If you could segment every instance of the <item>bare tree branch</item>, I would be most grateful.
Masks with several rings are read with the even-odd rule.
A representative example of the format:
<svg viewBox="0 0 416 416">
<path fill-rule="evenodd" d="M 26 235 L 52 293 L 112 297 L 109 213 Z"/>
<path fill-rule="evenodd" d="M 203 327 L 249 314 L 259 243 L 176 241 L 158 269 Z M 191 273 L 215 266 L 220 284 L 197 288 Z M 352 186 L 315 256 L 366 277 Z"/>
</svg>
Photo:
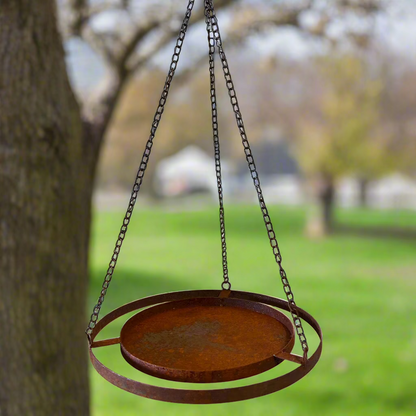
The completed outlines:
<svg viewBox="0 0 416 416">
<path fill-rule="evenodd" d="M 102 13 L 113 10 L 126 10 L 127 6 L 124 1 L 103 1 L 91 4 L 89 0 L 68 0 L 66 5 L 64 2 L 64 8 L 67 15 L 64 21 L 65 25 L 64 30 L 65 37 L 76 36 L 81 36 L 83 30 L 92 18 Z"/>
<path fill-rule="evenodd" d="M 138 46 L 143 39 L 152 31 L 161 27 L 166 23 L 162 21 L 150 21 L 144 26 L 138 27 L 136 31 L 132 33 L 130 37 L 124 45 L 122 49 L 118 55 L 117 60 L 118 69 L 122 71 L 126 70 L 130 71 L 131 69 L 127 67 L 127 62 L 135 52 Z M 173 32 L 170 36 L 171 39 L 177 31 L 173 31 Z M 159 50 L 156 46 L 155 50 Z"/>
<path fill-rule="evenodd" d="M 83 104 L 84 119 L 89 126 L 93 125 L 98 146 L 102 141 L 110 121 L 119 98 L 126 83 L 130 79 L 131 75 L 145 66 L 153 56 L 165 46 L 169 44 L 172 39 L 178 32 L 178 28 L 167 27 L 167 19 L 150 20 L 141 25 L 137 25 L 135 29 L 121 45 L 117 47 L 118 51 L 112 51 L 109 47 L 105 37 L 97 34 L 90 28 L 84 28 L 82 35 L 87 42 L 105 58 L 108 65 L 108 76 L 104 83 L 99 87 L 95 94 L 91 95 Z M 138 55 L 137 50 L 145 38 L 152 33 L 159 33 L 160 37 L 149 51 Z M 194 25 L 204 20 L 204 11 L 201 7 L 195 11 L 190 25 Z M 217 0 L 217 9 L 224 8 L 236 0 Z"/>
<path fill-rule="evenodd" d="M 150 20 L 143 25 L 136 28 L 130 35 L 117 55 L 117 66 L 124 71 L 130 72 L 138 70 L 154 56 L 156 51 L 160 51 L 177 35 L 178 27 L 169 27 L 168 23 L 172 18 L 171 14 L 165 18 Z M 139 44 L 151 33 L 159 33 L 159 38 L 152 47 L 153 50 L 139 56 L 138 50 Z M 194 11 L 192 25 L 199 23 L 204 19 L 204 9 L 201 8 Z M 216 4 L 217 9 L 224 8 L 237 0 L 218 0 Z"/>
<path fill-rule="evenodd" d="M 381 0 L 338 0 L 340 6 L 345 8 L 348 9 L 353 9 L 361 11 L 368 14 L 373 13 L 375 13 L 381 10 L 383 1 Z"/>
<path fill-rule="evenodd" d="M 282 7 L 263 10 L 256 7 L 246 7 L 237 12 L 234 17 L 231 31 L 235 33 L 242 33 L 242 32 L 263 30 L 267 25 L 300 27 L 300 18 L 301 14 L 310 9 L 312 5 L 312 2 L 308 2 L 299 7 Z"/>
<path fill-rule="evenodd" d="M 155 54 L 167 46 L 179 31 L 171 23 L 175 13 L 172 9 L 163 9 L 163 13 L 150 9 L 140 15 L 139 21 L 125 27 L 102 31 L 97 30 L 92 23 L 93 18 L 103 12 L 116 9 L 128 11 L 130 6 L 130 0 L 110 0 L 99 3 L 82 0 L 68 0 L 71 10 L 70 26 L 73 34 L 82 38 L 103 58 L 108 70 L 108 76 L 104 83 L 83 104 L 83 112 L 85 121 L 95 133 L 97 147 L 101 143 L 124 87 L 132 75 L 147 66 Z M 314 7 L 320 4 L 314 0 L 306 0 L 294 4 L 290 2 L 279 3 L 278 7 L 272 3 L 262 7 L 245 5 L 238 8 L 238 0 L 216 0 L 217 11 L 233 3 L 237 5 L 233 10 L 233 20 L 224 36 L 228 45 L 240 43 L 253 33 L 257 33 L 268 27 L 280 27 L 285 26 L 294 27 L 307 34 L 323 38 L 327 37 L 327 29 L 338 10 L 346 8 L 360 14 L 366 13 L 370 14 L 379 10 L 378 5 L 383 0 L 336 0 L 329 8 L 321 9 Z M 194 66 L 177 73 L 178 78 L 186 79 L 206 57 L 199 57 Z M 199 24 L 204 18 L 204 7 L 194 9 L 191 25 Z M 313 24 L 305 25 L 302 19 L 302 14 L 312 10 L 318 17 Z M 154 40 L 152 46 L 146 49 L 140 48 L 150 39 Z M 138 15 L 131 13 L 125 16 L 133 21 Z M 355 39 L 353 34 L 349 34 L 350 39 Z"/>
<path fill-rule="evenodd" d="M 82 37 L 85 42 L 102 58 L 107 66 L 111 67 L 115 67 L 117 64 L 117 59 L 114 52 L 115 48 L 110 47 L 111 43 L 120 43 L 120 40 L 115 37 L 116 35 L 110 34 L 100 33 L 93 30 L 90 26 L 86 26 L 82 31 Z M 113 36 L 112 41 L 110 43 L 110 36 Z"/>
</svg>

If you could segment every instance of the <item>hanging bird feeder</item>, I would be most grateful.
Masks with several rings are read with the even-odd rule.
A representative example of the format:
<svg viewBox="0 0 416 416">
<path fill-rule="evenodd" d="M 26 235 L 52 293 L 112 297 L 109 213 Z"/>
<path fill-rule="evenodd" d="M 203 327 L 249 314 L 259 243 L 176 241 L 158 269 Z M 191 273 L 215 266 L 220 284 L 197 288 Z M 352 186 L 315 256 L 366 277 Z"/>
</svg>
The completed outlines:
<svg viewBox="0 0 416 416">
<path fill-rule="evenodd" d="M 94 308 L 86 333 L 88 338 L 90 359 L 97 372 L 112 384 L 137 395 L 162 401 L 197 404 L 232 402 L 262 396 L 285 388 L 302 378 L 316 365 L 322 351 L 322 334 L 318 323 L 311 315 L 297 306 L 285 271 L 282 266 L 282 259 L 271 220 L 264 199 L 256 166 L 246 133 L 232 78 L 223 46 L 217 18 L 212 0 L 203 0 L 208 38 L 210 89 L 215 165 L 219 202 L 219 216 L 222 253 L 223 279 L 220 290 L 186 291 L 162 294 L 140 299 L 120 307 L 98 320 L 100 310 L 113 275 L 150 156 L 154 138 L 165 107 L 171 83 L 176 70 L 195 0 L 189 0 L 186 12 L 174 50 L 170 67 L 133 188 L 127 211 L 120 230 L 98 301 Z M 258 294 L 232 290 L 228 272 L 218 123 L 214 56 L 218 53 L 250 172 L 258 198 L 267 233 L 278 268 L 286 300 Z M 145 384 L 125 377 L 114 372 L 102 364 L 95 356 L 94 349 L 120 343 L 121 352 L 126 361 L 141 372 L 163 379 L 191 383 L 212 383 L 238 380 L 259 374 L 276 366 L 285 360 L 297 363 L 297 368 L 272 380 L 246 386 L 212 390 L 174 389 Z M 119 338 L 95 341 L 97 335 L 111 322 L 131 312 L 141 310 L 123 325 Z M 321 341 L 311 356 L 303 327 L 303 322 L 309 323 Z M 296 337 L 300 341 L 302 356 L 292 353 Z M 290 320 L 281 310 L 289 312 Z"/>
</svg>

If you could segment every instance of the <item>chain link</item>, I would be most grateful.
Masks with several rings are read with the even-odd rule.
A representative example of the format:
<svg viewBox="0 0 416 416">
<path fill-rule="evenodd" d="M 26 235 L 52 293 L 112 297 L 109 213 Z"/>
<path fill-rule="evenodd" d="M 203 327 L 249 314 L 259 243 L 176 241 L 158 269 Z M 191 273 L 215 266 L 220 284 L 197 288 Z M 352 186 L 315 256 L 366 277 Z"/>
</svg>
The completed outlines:
<svg viewBox="0 0 416 416">
<path fill-rule="evenodd" d="M 221 285 L 223 290 L 231 290 L 231 283 L 229 282 L 228 269 L 227 250 L 225 230 L 225 216 L 223 199 L 222 176 L 220 152 L 220 147 L 218 123 L 218 113 L 216 93 L 215 66 L 215 46 L 216 44 L 209 16 L 209 11 L 206 0 L 205 3 L 205 17 L 208 40 L 209 54 L 210 93 L 213 137 L 215 160 L 215 166 L 219 204 L 219 215 L 222 253 L 223 281 Z"/>
<path fill-rule="evenodd" d="M 241 138 L 250 172 L 257 194 L 264 221 L 274 256 L 279 268 L 281 279 L 297 334 L 299 338 L 305 359 L 307 357 L 308 345 L 296 304 L 286 273 L 282 265 L 282 258 L 273 227 L 267 207 L 264 199 L 259 177 L 253 156 L 247 136 L 234 85 L 225 52 L 224 51 L 217 18 L 215 12 L 213 0 L 205 0 L 205 6 L 208 17 L 214 36 L 215 41 L 218 48 L 226 85 Z"/>
<path fill-rule="evenodd" d="M 122 244 L 124 240 L 137 198 L 140 189 L 150 156 L 154 138 L 162 116 L 169 92 L 171 83 L 175 73 L 188 26 L 195 0 L 189 0 L 178 38 L 177 38 L 169 70 L 159 102 L 151 127 L 150 135 L 145 148 L 133 187 L 129 203 L 115 246 L 97 303 L 94 307 L 88 326 L 85 332 L 89 336 L 96 324 L 99 314 L 101 308 L 115 269 Z"/>
</svg>

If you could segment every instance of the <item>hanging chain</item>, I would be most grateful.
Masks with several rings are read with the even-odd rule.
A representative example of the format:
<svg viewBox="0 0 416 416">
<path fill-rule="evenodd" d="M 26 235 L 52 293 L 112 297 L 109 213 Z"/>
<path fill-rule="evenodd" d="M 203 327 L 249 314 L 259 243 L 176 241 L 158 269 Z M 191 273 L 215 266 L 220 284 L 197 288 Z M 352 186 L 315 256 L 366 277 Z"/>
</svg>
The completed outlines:
<svg viewBox="0 0 416 416">
<path fill-rule="evenodd" d="M 281 278 L 291 314 L 305 357 L 307 356 L 308 346 L 293 294 L 285 271 L 282 266 L 282 258 L 267 208 L 264 199 L 257 170 L 246 133 L 227 59 L 223 49 L 218 23 L 212 0 L 204 0 L 209 46 L 209 64 L 211 88 L 211 103 L 216 172 L 220 209 L 220 222 L 222 249 L 224 280 L 222 285 L 223 289 L 231 288 L 228 278 L 228 274 L 222 184 L 216 96 L 215 81 L 215 68 L 214 63 L 215 43 L 218 48 L 226 83 L 246 157 L 256 191 L 273 252 L 280 271 Z M 156 132 L 164 110 L 170 88 L 177 66 L 191 15 L 195 0 L 189 0 L 185 16 L 175 46 L 168 74 L 153 121 L 149 138 L 146 145 L 135 181 L 129 203 L 108 268 L 97 303 L 94 307 L 86 332 L 89 337 L 98 320 L 98 316 L 117 263 L 118 258 L 127 230 L 147 166 Z"/>
<path fill-rule="evenodd" d="M 115 246 L 97 303 L 94 307 L 88 326 L 85 332 L 89 336 L 96 324 L 98 317 L 101 308 L 115 269 L 122 244 L 124 240 L 137 198 L 140 189 L 151 152 L 154 138 L 162 116 L 169 92 L 171 83 L 175 73 L 193 8 L 195 0 L 189 0 L 178 38 L 177 38 L 169 70 L 154 118 L 152 124 L 149 138 L 146 145 L 137 174 L 132 191 L 129 203 Z"/>
<path fill-rule="evenodd" d="M 308 345 L 292 290 L 289 283 L 287 275 L 282 265 L 282 258 L 268 210 L 265 203 L 259 177 L 252 152 L 250 146 L 246 133 L 234 85 L 223 46 L 217 18 L 215 12 L 213 0 L 205 0 L 208 15 L 218 50 L 231 103 L 241 138 L 250 172 L 257 193 L 260 206 L 268 235 L 275 259 L 278 265 L 281 278 L 294 324 L 303 350 L 304 358 L 307 358 Z"/>
<path fill-rule="evenodd" d="M 214 35 L 209 17 L 209 11 L 208 4 L 205 0 L 205 17 L 207 33 L 208 37 L 209 55 L 210 93 L 211 110 L 212 120 L 213 139 L 215 158 L 215 165 L 219 205 L 219 210 L 220 228 L 222 252 L 223 280 L 221 286 L 223 290 L 231 290 L 231 284 L 229 281 L 228 270 L 227 249 L 225 231 L 225 217 L 223 199 L 222 176 L 220 152 L 220 146 L 218 124 L 218 114 L 216 92 L 215 69 L 215 46 L 216 44 Z"/>
</svg>

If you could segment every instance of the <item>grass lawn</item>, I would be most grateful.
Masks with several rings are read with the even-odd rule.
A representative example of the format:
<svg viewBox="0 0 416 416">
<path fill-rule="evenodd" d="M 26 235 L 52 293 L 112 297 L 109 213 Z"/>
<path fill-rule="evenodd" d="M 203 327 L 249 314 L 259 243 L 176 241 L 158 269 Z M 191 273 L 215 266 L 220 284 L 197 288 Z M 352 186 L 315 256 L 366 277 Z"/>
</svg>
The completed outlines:
<svg viewBox="0 0 416 416">
<path fill-rule="evenodd" d="M 354 233 L 337 234 L 321 241 L 310 241 L 303 234 L 304 210 L 272 206 L 271 215 L 282 252 L 284 264 L 298 305 L 310 312 L 319 322 L 324 334 L 324 345 L 321 360 L 312 372 L 299 382 L 285 390 L 249 401 L 217 405 L 184 405 L 164 403 L 138 397 L 120 390 L 108 383 L 92 370 L 92 407 L 94 416 L 135 415 L 227 415 L 250 416 L 276 414 L 293 415 L 416 416 L 416 239 L 382 236 L 360 236 Z M 216 208 L 195 212 L 168 212 L 155 209 L 135 212 L 126 239 L 115 275 L 104 304 L 102 314 L 130 301 L 149 295 L 163 292 L 194 289 L 219 289 L 222 278 L 220 243 Z M 226 216 L 230 279 L 234 289 L 263 293 L 278 297 L 284 297 L 279 277 L 258 207 L 227 207 Z M 95 216 L 92 240 L 90 307 L 95 303 L 123 216 L 122 212 L 99 212 Z M 416 214 L 411 212 L 338 211 L 341 224 L 374 227 L 416 227 Z M 132 368 L 121 358 L 118 345 L 96 350 L 98 358 L 113 369 L 141 381 L 172 387 L 178 384 L 143 375 Z M 248 381 L 265 380 L 289 369 L 292 364 L 284 363 L 277 367 Z M 116 336 L 122 322 L 117 323 L 105 335 Z M 222 384 L 231 386 L 245 384 L 248 380 Z M 308 332 L 312 346 L 317 344 L 312 333 Z"/>
</svg>

